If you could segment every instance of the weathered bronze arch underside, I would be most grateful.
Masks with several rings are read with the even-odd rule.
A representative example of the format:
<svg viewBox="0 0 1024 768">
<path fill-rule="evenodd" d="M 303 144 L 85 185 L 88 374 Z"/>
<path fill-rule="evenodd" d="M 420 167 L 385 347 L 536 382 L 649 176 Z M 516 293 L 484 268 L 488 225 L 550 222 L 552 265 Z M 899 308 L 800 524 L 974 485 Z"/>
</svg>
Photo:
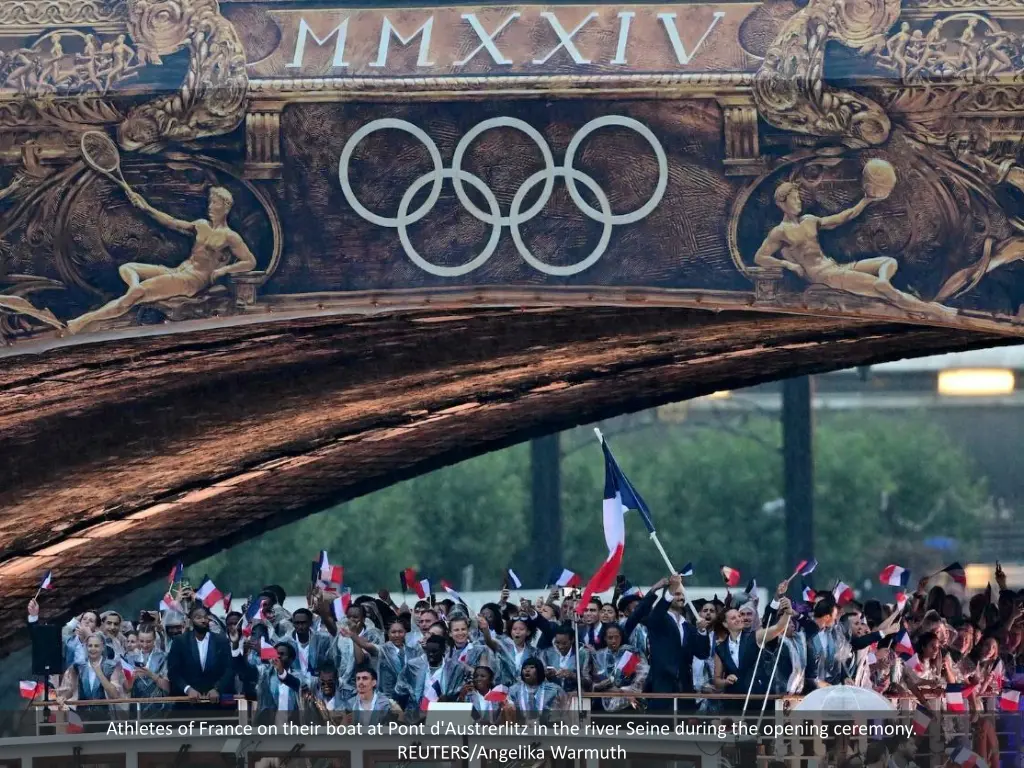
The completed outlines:
<svg viewBox="0 0 1024 768">
<path fill-rule="evenodd" d="M 1006 337 L 894 324 L 757 313 L 713 313 L 686 309 L 601 309 L 469 310 L 454 314 L 432 313 L 299 320 L 68 347 L 43 354 L 8 357 L 0 375 L 0 423 L 4 460 L 0 468 L 0 548 L 0 653 L 24 643 L 21 616 L 42 572 L 52 569 L 62 588 L 47 602 L 51 620 L 102 602 L 164 572 L 174 558 L 192 560 L 339 501 L 452 462 L 573 425 L 685 398 L 777 378 L 891 359 L 1002 343 Z"/>
</svg>

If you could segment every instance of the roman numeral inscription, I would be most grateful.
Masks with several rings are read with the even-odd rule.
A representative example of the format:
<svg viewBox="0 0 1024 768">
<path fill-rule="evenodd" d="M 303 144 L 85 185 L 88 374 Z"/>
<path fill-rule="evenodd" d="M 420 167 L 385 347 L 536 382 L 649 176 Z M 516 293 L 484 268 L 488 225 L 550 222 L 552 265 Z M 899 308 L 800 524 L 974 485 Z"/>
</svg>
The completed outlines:
<svg viewBox="0 0 1024 768">
<path fill-rule="evenodd" d="M 267 11 L 280 30 L 277 50 L 250 65 L 250 75 L 257 77 L 405 77 L 479 75 L 602 74 L 754 71 L 758 61 L 740 48 L 738 28 L 756 4 L 737 3 L 664 6 L 578 6 L 470 7 L 406 9 L 279 9 Z"/>
</svg>

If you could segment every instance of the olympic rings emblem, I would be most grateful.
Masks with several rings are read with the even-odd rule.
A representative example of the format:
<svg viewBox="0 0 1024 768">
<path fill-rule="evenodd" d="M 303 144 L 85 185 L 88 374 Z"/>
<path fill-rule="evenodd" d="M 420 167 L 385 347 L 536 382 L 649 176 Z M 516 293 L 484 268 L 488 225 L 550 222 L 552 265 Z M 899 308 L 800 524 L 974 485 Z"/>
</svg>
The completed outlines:
<svg viewBox="0 0 1024 768">
<path fill-rule="evenodd" d="M 366 124 L 353 134 L 344 147 L 339 164 L 339 176 L 342 190 L 348 203 L 361 218 L 382 227 L 397 229 L 400 242 L 408 258 L 425 272 L 442 277 L 458 277 L 472 272 L 488 261 L 498 247 L 503 227 L 509 227 L 517 252 L 536 270 L 551 276 L 568 276 L 580 273 L 595 264 L 607 249 L 614 226 L 636 223 L 649 215 L 662 200 L 668 181 L 668 166 L 665 151 L 651 130 L 633 118 L 612 115 L 597 118 L 584 125 L 571 140 L 561 166 L 556 165 L 550 148 L 542 135 L 526 122 L 509 116 L 483 120 L 462 137 L 455 149 L 451 168 L 445 168 L 438 147 L 422 129 L 407 121 L 390 118 L 378 119 Z M 632 212 L 613 214 L 608 196 L 594 179 L 572 165 L 583 141 L 596 130 L 612 126 L 633 130 L 650 144 L 658 163 L 658 177 L 656 187 L 647 202 Z M 349 168 L 355 148 L 369 135 L 387 128 L 409 133 L 426 147 L 434 169 L 413 181 L 401 197 L 396 217 L 386 217 L 370 211 L 356 197 L 349 178 Z M 536 217 L 548 202 L 558 177 L 564 178 L 571 199 L 584 215 L 602 225 L 601 237 L 590 255 L 575 264 L 560 266 L 547 264 L 536 257 L 524 243 L 520 226 Z M 410 240 L 408 228 L 429 214 L 438 201 L 445 179 L 450 179 L 460 204 L 475 218 L 493 228 L 490 237 L 480 252 L 461 266 L 434 265 L 419 254 Z M 466 151 L 482 133 L 497 128 L 510 128 L 522 132 L 536 144 L 542 155 L 544 167 L 527 178 L 513 196 L 508 214 L 502 214 L 498 199 L 484 181 L 462 167 Z M 472 201 L 466 191 L 466 184 L 475 189 L 484 200 L 487 210 L 483 210 Z M 539 197 L 528 209 L 522 210 L 526 197 L 537 185 L 542 185 Z M 429 184 L 428 196 L 419 207 L 409 211 L 415 196 Z M 587 188 L 599 206 L 595 209 L 581 195 L 578 183 Z"/>
</svg>

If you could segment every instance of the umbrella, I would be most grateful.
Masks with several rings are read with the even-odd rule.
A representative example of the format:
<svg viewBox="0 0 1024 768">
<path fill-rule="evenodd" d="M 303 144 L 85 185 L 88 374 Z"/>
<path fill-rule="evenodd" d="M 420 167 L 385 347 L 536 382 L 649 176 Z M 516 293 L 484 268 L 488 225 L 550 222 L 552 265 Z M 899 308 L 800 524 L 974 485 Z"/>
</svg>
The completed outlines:
<svg viewBox="0 0 1024 768">
<path fill-rule="evenodd" d="M 808 695 L 793 708 L 793 712 L 816 712 L 836 714 L 845 714 L 855 711 L 884 712 L 893 711 L 893 707 L 888 700 L 873 690 L 854 686 L 841 685 L 817 689 Z"/>
</svg>

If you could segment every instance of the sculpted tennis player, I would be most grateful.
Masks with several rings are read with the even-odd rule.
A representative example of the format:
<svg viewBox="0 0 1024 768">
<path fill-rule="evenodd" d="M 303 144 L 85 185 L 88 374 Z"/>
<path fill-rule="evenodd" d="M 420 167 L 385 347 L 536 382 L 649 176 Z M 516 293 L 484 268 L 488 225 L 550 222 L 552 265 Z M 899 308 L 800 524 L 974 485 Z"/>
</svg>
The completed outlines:
<svg viewBox="0 0 1024 768">
<path fill-rule="evenodd" d="M 192 297 L 209 288 L 226 275 L 250 272 L 256 267 L 256 259 L 240 235 L 228 226 L 227 218 L 233 204 L 232 193 L 221 187 L 214 187 L 209 190 L 208 218 L 189 222 L 177 219 L 152 207 L 142 196 L 133 190 L 126 190 L 129 201 L 137 208 L 149 214 L 156 222 L 176 232 L 194 236 L 194 243 L 189 257 L 177 267 L 138 263 L 126 263 L 119 268 L 119 274 L 129 288 L 124 295 L 67 323 L 68 332 L 76 334 L 95 323 L 120 317 L 136 306 L 179 297 Z"/>
</svg>

